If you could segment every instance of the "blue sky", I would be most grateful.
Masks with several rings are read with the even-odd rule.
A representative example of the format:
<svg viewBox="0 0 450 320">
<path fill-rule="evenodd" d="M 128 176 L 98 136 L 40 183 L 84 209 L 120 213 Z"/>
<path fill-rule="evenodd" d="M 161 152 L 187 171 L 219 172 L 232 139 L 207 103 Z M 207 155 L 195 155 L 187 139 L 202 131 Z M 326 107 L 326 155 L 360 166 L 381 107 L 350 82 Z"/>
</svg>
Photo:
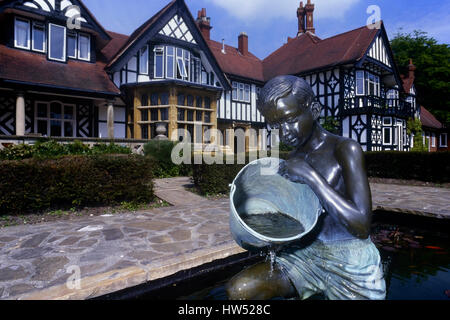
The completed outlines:
<svg viewBox="0 0 450 320">
<path fill-rule="evenodd" d="M 441 43 L 450 43 L 450 1 L 434 0 L 312 0 L 316 7 L 314 16 L 316 33 L 319 37 L 325 38 L 366 25 L 367 21 L 374 11 L 367 13 L 369 5 L 377 5 L 380 9 L 381 18 L 384 22 L 389 36 L 391 39 L 401 27 L 404 32 L 410 32 L 417 29 L 427 32 Z M 249 36 L 249 50 L 257 56 L 262 59 L 277 49 L 286 42 L 288 36 L 295 37 L 297 30 L 297 22 L 296 11 L 300 1 L 294 0 L 185 0 L 194 18 L 202 7 L 206 8 L 212 24 L 211 38 L 217 41 L 224 39 L 228 45 L 237 46 L 237 36 L 244 30 Z M 109 30 L 129 35 L 144 22 L 167 4 L 170 0 L 84 0 L 84 2 L 104 27 Z"/>
</svg>

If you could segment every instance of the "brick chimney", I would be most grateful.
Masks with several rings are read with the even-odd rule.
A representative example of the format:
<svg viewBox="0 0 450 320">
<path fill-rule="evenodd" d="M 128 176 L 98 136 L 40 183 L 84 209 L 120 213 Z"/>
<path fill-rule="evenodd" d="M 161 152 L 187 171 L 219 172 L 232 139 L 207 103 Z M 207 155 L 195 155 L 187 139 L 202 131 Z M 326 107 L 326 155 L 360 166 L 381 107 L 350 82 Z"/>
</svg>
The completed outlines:
<svg viewBox="0 0 450 320">
<path fill-rule="evenodd" d="M 415 79 L 415 72 L 417 69 L 417 68 L 413 63 L 412 59 L 410 59 L 410 62 L 408 66 L 409 75 L 408 78 L 411 79 Z"/>
<path fill-rule="evenodd" d="M 212 26 L 210 24 L 210 17 L 207 17 L 206 14 L 206 8 L 202 8 L 202 10 L 199 10 L 198 13 L 198 17 L 196 21 L 197 24 L 204 37 L 206 40 L 210 40 L 210 31 L 212 28 Z"/>
<path fill-rule="evenodd" d="M 315 34 L 314 22 L 313 15 L 315 7 L 315 5 L 313 4 L 311 4 L 311 0 L 308 0 L 306 6 L 305 5 L 306 17 L 306 31 Z"/>
<path fill-rule="evenodd" d="M 241 33 L 238 38 L 238 48 L 239 52 L 243 55 L 247 55 L 248 53 L 248 36 L 245 32 L 241 32 Z"/>
<path fill-rule="evenodd" d="M 303 0 L 302 2 L 301 0 L 300 5 L 297 11 L 298 23 L 298 30 L 297 37 L 306 32 L 305 20 L 305 16 L 306 12 L 304 7 L 303 4 Z"/>
</svg>

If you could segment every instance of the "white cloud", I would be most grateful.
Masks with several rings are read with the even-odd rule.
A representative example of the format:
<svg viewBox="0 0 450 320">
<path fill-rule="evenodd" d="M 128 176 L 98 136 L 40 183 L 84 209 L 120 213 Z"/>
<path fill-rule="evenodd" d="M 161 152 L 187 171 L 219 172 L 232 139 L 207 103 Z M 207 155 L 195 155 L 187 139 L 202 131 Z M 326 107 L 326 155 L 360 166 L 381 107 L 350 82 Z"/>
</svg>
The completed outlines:
<svg viewBox="0 0 450 320">
<path fill-rule="evenodd" d="M 444 6 L 438 10 L 425 14 L 418 18 L 412 18 L 406 21 L 400 21 L 395 24 L 390 30 L 389 35 L 391 39 L 394 37 L 397 32 L 401 30 L 402 33 L 409 33 L 415 30 L 419 30 L 427 32 L 429 37 L 430 36 L 434 38 L 441 43 L 450 43 L 450 24 L 446 22 L 450 20 L 450 4 Z"/>
<path fill-rule="evenodd" d="M 210 0 L 216 5 L 223 8 L 230 14 L 242 20 L 249 21 L 262 20 L 266 21 L 281 18 L 291 20 L 296 19 L 296 14 L 300 1 L 298 0 Z M 315 4 L 315 8 L 314 15 L 315 19 L 328 18 L 334 18 L 338 19 L 342 18 L 350 8 L 361 0 L 313 0 L 312 3 Z M 303 0 L 304 4 L 306 4 L 307 0 Z"/>
</svg>

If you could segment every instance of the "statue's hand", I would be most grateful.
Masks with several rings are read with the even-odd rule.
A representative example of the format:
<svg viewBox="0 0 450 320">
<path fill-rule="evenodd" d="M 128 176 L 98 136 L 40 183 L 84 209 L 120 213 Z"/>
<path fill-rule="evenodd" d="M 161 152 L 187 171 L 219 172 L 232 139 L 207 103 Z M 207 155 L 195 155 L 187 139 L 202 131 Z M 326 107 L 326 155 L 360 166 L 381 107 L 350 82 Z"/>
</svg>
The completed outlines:
<svg viewBox="0 0 450 320">
<path fill-rule="evenodd" d="M 298 158 L 296 159 L 292 159 L 282 163 L 279 169 L 279 174 L 285 178 L 293 182 L 307 184 L 312 171 L 314 170 L 305 160 Z"/>
</svg>

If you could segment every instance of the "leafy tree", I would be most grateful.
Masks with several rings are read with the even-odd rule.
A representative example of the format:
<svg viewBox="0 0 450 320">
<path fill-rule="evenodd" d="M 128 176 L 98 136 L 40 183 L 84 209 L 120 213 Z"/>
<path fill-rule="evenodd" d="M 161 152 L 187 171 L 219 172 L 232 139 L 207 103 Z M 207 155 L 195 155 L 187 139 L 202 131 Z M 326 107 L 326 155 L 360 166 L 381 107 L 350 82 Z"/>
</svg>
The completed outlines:
<svg viewBox="0 0 450 320">
<path fill-rule="evenodd" d="M 448 44 L 438 44 L 436 40 L 423 31 L 417 30 L 411 33 L 403 33 L 401 28 L 391 41 L 391 45 L 396 61 L 401 73 L 407 75 L 408 71 L 409 60 L 413 58 L 413 63 L 417 66 L 415 84 L 418 94 L 418 102 L 429 110 L 441 121 L 448 124 L 450 123 L 450 48 Z"/>
<path fill-rule="evenodd" d="M 414 145 L 411 151 L 426 152 L 428 151 L 428 141 L 425 141 L 425 145 L 424 143 L 422 133 L 423 135 L 423 130 L 421 122 L 419 119 L 414 119 L 410 118 L 408 121 L 407 126 L 407 131 L 408 135 L 414 134 Z"/>
<path fill-rule="evenodd" d="M 321 120 L 321 124 L 323 128 L 331 133 L 338 135 L 340 134 L 340 121 L 333 117 L 329 116 Z"/>
</svg>

